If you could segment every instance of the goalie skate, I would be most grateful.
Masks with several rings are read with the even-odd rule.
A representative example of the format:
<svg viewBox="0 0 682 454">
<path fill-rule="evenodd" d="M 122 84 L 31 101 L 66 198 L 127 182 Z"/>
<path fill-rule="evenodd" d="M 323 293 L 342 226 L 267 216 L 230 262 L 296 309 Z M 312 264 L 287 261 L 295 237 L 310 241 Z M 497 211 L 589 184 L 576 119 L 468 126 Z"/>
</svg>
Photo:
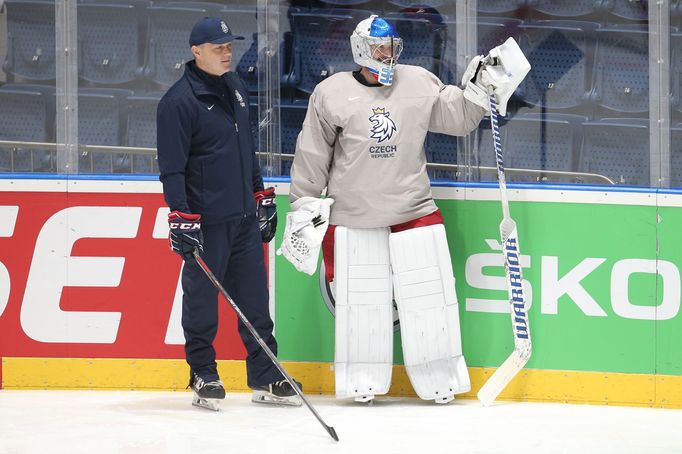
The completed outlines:
<svg viewBox="0 0 682 454">
<path fill-rule="evenodd" d="M 192 405 L 214 411 L 219 411 L 219 402 L 225 398 L 225 389 L 221 380 L 204 381 L 201 377 L 190 371 L 190 381 L 188 387 L 192 389 L 193 393 Z"/>
<path fill-rule="evenodd" d="M 297 406 L 301 406 L 302 403 L 300 398 L 290 383 L 286 380 L 280 380 L 264 386 L 253 388 L 252 402 L 257 403 L 277 405 Z M 301 391 L 303 386 L 297 381 L 295 382 Z"/>
</svg>

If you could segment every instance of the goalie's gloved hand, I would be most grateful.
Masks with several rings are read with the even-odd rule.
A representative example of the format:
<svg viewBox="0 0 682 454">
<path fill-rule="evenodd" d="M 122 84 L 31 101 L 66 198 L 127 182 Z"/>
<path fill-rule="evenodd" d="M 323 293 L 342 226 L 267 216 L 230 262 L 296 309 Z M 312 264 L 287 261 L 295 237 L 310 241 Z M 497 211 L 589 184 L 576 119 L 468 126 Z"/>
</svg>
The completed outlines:
<svg viewBox="0 0 682 454">
<path fill-rule="evenodd" d="M 269 243 L 275 236 L 277 224 L 277 216 L 275 196 L 275 191 L 274 187 L 270 187 L 255 193 L 254 194 L 257 206 L 257 213 L 256 213 L 263 243 Z"/>
<path fill-rule="evenodd" d="M 201 216 L 197 214 L 190 214 L 177 211 L 173 211 L 168 215 L 169 231 L 169 241 L 171 249 L 176 253 L 182 256 L 185 261 L 193 259 L 193 253 L 196 248 L 200 254 L 203 253 L 203 238 L 200 221 Z"/>
<path fill-rule="evenodd" d="M 463 75 L 461 83 L 463 87 L 463 94 L 466 99 L 482 107 L 489 113 L 489 99 L 486 82 L 489 82 L 485 69 L 485 60 L 483 55 L 478 55 L 473 57 Z"/>
<path fill-rule="evenodd" d="M 291 204 L 292 211 L 287 214 L 286 223 L 282 244 L 277 251 L 277 255 L 282 255 L 300 271 L 310 275 L 314 274 L 316 270 L 321 244 L 329 224 L 330 208 L 334 201 L 331 197 L 323 199 L 305 196 L 298 199 Z"/>
<path fill-rule="evenodd" d="M 498 113 L 502 116 L 506 115 L 507 104 L 510 98 L 529 72 L 531 67 L 523 52 L 513 38 L 508 38 L 504 43 L 492 49 L 486 57 L 480 55 L 473 58 L 463 75 L 462 84 L 464 88 L 463 93 L 465 98 L 489 111 L 489 95 L 492 91 L 496 102 Z"/>
</svg>

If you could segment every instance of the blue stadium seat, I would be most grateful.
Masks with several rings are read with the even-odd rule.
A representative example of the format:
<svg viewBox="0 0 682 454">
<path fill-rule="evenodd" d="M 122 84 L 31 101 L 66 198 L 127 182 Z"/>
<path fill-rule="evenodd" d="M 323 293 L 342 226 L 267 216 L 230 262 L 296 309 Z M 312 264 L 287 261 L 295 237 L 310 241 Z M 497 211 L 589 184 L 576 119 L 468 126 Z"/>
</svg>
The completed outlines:
<svg viewBox="0 0 682 454">
<path fill-rule="evenodd" d="M 258 128 L 259 114 L 257 99 L 253 98 L 255 99 L 251 99 L 249 107 L 249 117 L 252 135 L 253 142 L 258 150 L 259 140 L 258 134 L 259 134 Z"/>
<path fill-rule="evenodd" d="M 670 25 L 679 29 L 682 25 L 682 0 L 672 0 L 670 3 Z"/>
<path fill-rule="evenodd" d="M 416 65 L 427 69 L 437 75 L 440 74 L 440 60 L 444 52 L 447 26 L 443 22 L 443 18 L 436 14 L 402 13 L 392 13 L 385 15 L 386 19 L 393 23 L 403 41 L 403 50 L 399 62 L 403 64 Z"/>
<path fill-rule="evenodd" d="M 670 151 L 671 157 L 670 168 L 671 186 L 677 188 L 682 188 L 682 123 L 674 125 L 671 129 L 671 147 Z"/>
<path fill-rule="evenodd" d="M 595 33 L 597 37 L 597 47 L 595 55 L 595 67 L 592 97 L 598 105 L 613 111 L 625 113 L 646 113 L 649 108 L 649 54 L 648 31 L 646 27 L 621 25 L 620 27 L 597 29 Z"/>
<path fill-rule="evenodd" d="M 496 161 L 493 143 L 491 126 L 490 121 L 490 117 L 485 117 L 480 123 L 475 135 L 474 154 L 474 159 L 471 165 L 475 165 L 489 167 L 496 167 Z M 500 124 L 500 138 L 503 148 L 506 147 L 506 135 L 507 129 L 501 121 Z M 505 166 L 508 166 L 506 153 L 504 154 Z"/>
<path fill-rule="evenodd" d="M 670 44 L 671 54 L 670 72 L 671 74 L 671 89 L 674 101 L 678 116 L 682 111 L 682 33 L 675 32 L 671 34 Z M 682 120 L 682 115 L 680 119 Z"/>
<path fill-rule="evenodd" d="M 37 81 L 50 81 L 55 79 L 55 2 L 51 0 L 6 0 L 5 5 L 7 13 L 7 52 L 4 63 L 3 68 L 11 77 Z"/>
<path fill-rule="evenodd" d="M 350 36 L 359 21 L 369 17 L 369 13 L 364 11 L 350 10 L 317 10 L 312 12 L 295 12 L 291 14 L 293 35 L 294 55 L 293 71 L 289 78 L 291 85 L 306 93 L 311 93 L 319 82 L 325 78 L 337 72 L 353 70 L 358 66 L 354 63 L 350 43 Z"/>
<path fill-rule="evenodd" d="M 302 127 L 307 111 L 307 103 L 299 101 L 287 104 L 280 105 L 281 151 L 284 154 L 288 154 L 293 155 L 295 152 L 295 148 L 298 135 L 301 131 Z M 289 175 L 292 161 L 282 159 L 282 175 Z"/>
<path fill-rule="evenodd" d="M 489 50 L 496 46 L 502 44 L 509 36 L 517 38 L 519 33 L 519 28 L 523 21 L 514 18 L 494 17 L 480 17 L 477 26 L 477 54 L 487 54 Z M 458 74 L 457 69 L 456 31 L 457 21 L 452 18 L 444 18 L 444 23 L 446 30 L 446 43 L 444 47 L 442 59 L 442 69 L 440 75 L 442 81 L 447 84 L 459 85 L 461 81 L 461 74 Z"/>
<path fill-rule="evenodd" d="M 295 148 L 298 135 L 302 128 L 303 121 L 307 112 L 307 102 L 299 100 L 293 102 L 280 105 L 280 127 L 281 149 L 282 154 L 293 155 L 295 152 Z M 256 101 L 252 100 L 250 107 L 250 118 L 253 141 L 258 145 L 259 136 L 258 124 L 259 118 L 258 105 Z M 289 175 L 292 159 L 281 159 L 282 166 L 281 175 Z M 259 151 L 266 151 L 258 146 Z M 279 169 L 273 173 L 280 174 Z M 265 172 L 264 167 L 261 171 Z"/>
<path fill-rule="evenodd" d="M 532 113 L 501 120 L 500 135 L 504 156 L 505 167 L 524 169 L 565 171 L 569 172 L 577 170 L 582 136 L 582 123 L 588 120 L 583 116 L 557 113 L 543 114 Z M 457 164 L 457 138 L 439 134 L 430 133 L 427 137 L 427 161 Z M 475 136 L 475 148 L 472 166 L 496 167 L 495 155 L 489 118 L 486 117 L 481 123 Z M 537 181 L 538 175 L 507 175 L 508 181 Z M 439 177 L 454 178 L 451 172 L 438 170 L 433 173 Z M 485 174 L 490 177 L 490 171 Z"/>
<path fill-rule="evenodd" d="M 144 72 L 145 77 L 165 88 L 169 87 L 183 75 L 185 62 L 193 59 L 188 42 L 190 32 L 195 22 L 204 17 L 218 15 L 220 10 L 218 5 L 199 3 L 171 3 L 164 6 L 153 6 L 146 9 L 149 17 L 148 42 Z"/>
<path fill-rule="evenodd" d="M 140 30 L 142 24 L 146 25 L 144 10 L 145 4 L 140 2 L 126 2 L 118 3 L 113 0 L 109 3 L 97 3 L 81 0 L 78 4 L 79 75 L 83 80 L 98 84 L 121 84 L 133 81 L 141 72 L 141 66 L 142 60 Z"/>
<path fill-rule="evenodd" d="M 252 138 L 255 147 L 258 152 L 267 152 L 267 146 L 260 147 L 259 128 L 259 111 L 258 100 L 255 96 L 250 99 L 249 112 L 249 116 Z M 264 176 L 268 174 L 268 171 L 265 160 L 260 155 L 259 162 L 261 166 L 261 172 Z M 277 175 L 280 174 L 280 169 L 274 170 L 273 168 L 273 174 Z"/>
<path fill-rule="evenodd" d="M 447 0 L 426 0 L 422 1 L 418 0 L 389 0 L 389 3 L 395 6 L 403 8 L 413 7 L 418 6 L 430 8 L 436 8 L 440 7 L 445 4 Z"/>
<path fill-rule="evenodd" d="M 511 13 L 526 6 L 526 0 L 477 0 L 477 9 L 479 13 L 483 13 L 502 14 Z"/>
<path fill-rule="evenodd" d="M 355 7 L 363 5 L 367 3 L 372 0 L 319 0 L 330 8 L 339 7 L 347 7 L 351 6 Z"/>
<path fill-rule="evenodd" d="M 447 18 L 444 22 L 445 30 L 445 42 L 443 47 L 443 51 L 441 59 L 441 70 L 439 77 L 443 83 L 453 85 L 459 85 L 461 80 L 458 80 L 457 67 L 457 26 L 456 21 Z"/>
<path fill-rule="evenodd" d="M 445 134 L 429 132 L 428 131 L 426 141 L 426 147 L 427 161 L 434 163 L 457 164 L 457 137 Z"/>
<path fill-rule="evenodd" d="M 504 128 L 507 130 L 505 143 L 503 145 L 505 153 L 505 166 L 523 169 L 548 170 L 569 172 L 578 170 L 578 158 L 582 141 L 582 123 L 587 122 L 587 117 L 576 115 L 551 113 L 547 114 L 532 113 L 512 117 Z M 537 175 L 524 178 L 528 181 L 537 181 Z"/>
<path fill-rule="evenodd" d="M 121 130 L 123 120 L 122 107 L 126 99 L 132 95 L 132 91 L 119 89 L 93 89 L 81 89 L 78 94 L 78 101 L 79 109 L 78 122 L 79 142 L 83 145 L 107 145 L 118 146 L 122 145 Z M 132 167 L 129 154 L 122 153 L 82 152 L 79 157 L 79 173 L 95 173 L 130 172 Z"/>
<path fill-rule="evenodd" d="M 477 46 L 477 54 L 486 55 L 493 48 L 503 43 L 507 38 L 512 37 L 518 40 L 518 36 L 520 32 L 520 26 L 524 21 L 511 18 L 502 18 L 484 17 L 479 19 L 477 26 L 478 43 Z"/>
<path fill-rule="evenodd" d="M 149 93 L 132 95 L 127 98 L 127 125 L 125 142 L 127 146 L 149 148 L 156 148 L 157 137 L 156 130 L 156 112 L 158 103 L 161 97 L 161 93 Z M 156 156 L 149 156 L 137 154 L 132 154 L 132 173 L 158 173 L 158 164 Z"/>
<path fill-rule="evenodd" d="M 592 34 L 599 24 L 590 22 L 560 21 L 540 21 L 521 25 L 519 39 L 520 45 L 531 64 L 531 70 L 519 88 L 522 98 L 528 103 L 553 108 L 571 108 L 579 106 L 588 99 L 588 95 L 591 88 L 589 64 L 591 50 Z"/>
<path fill-rule="evenodd" d="M 601 0 L 576 0 L 568 1 L 546 0 L 535 0 L 530 3 L 535 10 L 544 14 L 559 17 L 578 17 L 593 14 L 597 9 L 597 5 Z"/>
<path fill-rule="evenodd" d="M 54 112 L 54 87 L 25 84 L 4 84 L 0 89 L 0 140 L 35 142 L 52 142 L 52 124 Z M 0 172 L 34 172 L 55 171 L 55 151 L 43 150 L 31 150 L 19 147 L 4 148 L 0 149 Z"/>
<path fill-rule="evenodd" d="M 648 16 L 649 0 L 630 0 L 626 1 L 620 0 L 602 0 L 601 7 L 606 10 L 612 15 L 622 19 L 626 19 L 636 21 L 648 21 Z"/>
<path fill-rule="evenodd" d="M 426 139 L 426 158 L 428 163 L 451 164 L 457 164 L 457 155 L 458 139 L 457 137 L 444 134 L 429 132 Z M 441 179 L 456 180 L 456 172 L 442 169 L 435 169 L 427 171 L 431 179 Z"/>
<path fill-rule="evenodd" d="M 583 123 L 584 137 L 580 160 L 580 171 L 599 174 L 609 177 L 616 184 L 644 186 L 650 186 L 649 129 L 647 119 L 621 119 L 605 118 L 600 120 Z"/>
<path fill-rule="evenodd" d="M 232 70 L 237 72 L 245 83 L 249 91 L 253 93 L 257 92 L 258 88 L 258 78 L 257 67 L 258 51 L 257 28 L 256 11 L 255 7 L 245 7 L 231 6 L 223 9 L 219 12 L 219 16 L 225 19 L 232 30 L 233 34 L 244 37 L 244 40 L 233 40 L 232 45 L 233 54 L 232 57 Z"/>
</svg>

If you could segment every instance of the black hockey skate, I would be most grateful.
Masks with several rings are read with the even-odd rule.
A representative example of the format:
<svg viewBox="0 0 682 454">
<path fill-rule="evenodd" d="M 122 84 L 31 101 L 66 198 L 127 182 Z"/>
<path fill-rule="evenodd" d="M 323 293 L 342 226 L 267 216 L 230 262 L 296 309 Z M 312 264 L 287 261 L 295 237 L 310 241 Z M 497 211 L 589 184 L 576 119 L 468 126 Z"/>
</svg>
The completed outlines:
<svg viewBox="0 0 682 454">
<path fill-rule="evenodd" d="M 193 396 L 192 405 L 209 409 L 215 411 L 219 411 L 219 404 L 222 399 L 224 399 L 226 394 L 222 381 L 218 380 L 205 381 L 198 375 L 190 370 L 190 379 L 188 387 L 192 389 L 194 395 Z"/>
<path fill-rule="evenodd" d="M 302 404 L 301 399 L 291 385 L 287 380 L 280 380 L 270 384 L 253 388 L 252 402 L 259 403 L 282 405 L 299 406 Z M 302 385 L 298 381 L 294 380 L 301 391 L 302 391 Z"/>
</svg>

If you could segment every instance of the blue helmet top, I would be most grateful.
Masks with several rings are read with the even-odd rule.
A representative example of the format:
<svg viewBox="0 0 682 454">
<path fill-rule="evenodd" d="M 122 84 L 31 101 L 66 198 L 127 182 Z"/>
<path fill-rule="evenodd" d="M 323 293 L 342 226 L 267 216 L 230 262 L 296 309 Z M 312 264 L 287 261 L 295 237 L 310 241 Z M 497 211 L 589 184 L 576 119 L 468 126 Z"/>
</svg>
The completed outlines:
<svg viewBox="0 0 682 454">
<path fill-rule="evenodd" d="M 399 38 L 399 36 L 393 25 L 384 19 L 379 17 L 376 17 L 371 24 L 369 36 L 374 37 L 386 37 Z"/>
</svg>

